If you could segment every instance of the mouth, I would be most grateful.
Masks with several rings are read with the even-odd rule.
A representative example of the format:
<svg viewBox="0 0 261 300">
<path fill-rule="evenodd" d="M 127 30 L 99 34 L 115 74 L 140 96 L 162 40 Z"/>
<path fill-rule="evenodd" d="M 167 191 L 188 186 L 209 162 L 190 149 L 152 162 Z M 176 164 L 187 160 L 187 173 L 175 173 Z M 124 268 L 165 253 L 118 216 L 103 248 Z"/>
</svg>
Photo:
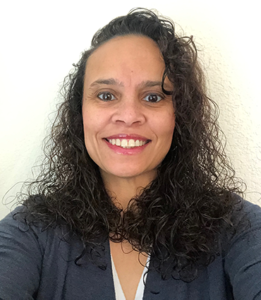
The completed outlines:
<svg viewBox="0 0 261 300">
<path fill-rule="evenodd" d="M 151 140 L 147 140 L 131 139 L 113 138 L 114 139 L 106 138 L 104 139 L 112 145 L 114 145 L 123 148 L 130 148 L 141 147 L 150 142 L 151 142 Z"/>
</svg>

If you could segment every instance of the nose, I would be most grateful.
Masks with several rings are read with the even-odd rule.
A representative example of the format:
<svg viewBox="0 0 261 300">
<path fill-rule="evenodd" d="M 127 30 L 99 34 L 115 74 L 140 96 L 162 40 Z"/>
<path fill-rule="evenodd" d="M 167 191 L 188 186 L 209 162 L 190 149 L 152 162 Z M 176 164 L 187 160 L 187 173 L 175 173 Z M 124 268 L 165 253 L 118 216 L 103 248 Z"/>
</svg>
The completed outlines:
<svg viewBox="0 0 261 300">
<path fill-rule="evenodd" d="M 128 97 L 130 98 L 127 99 L 123 99 L 117 108 L 112 118 L 113 122 L 125 124 L 126 126 L 139 125 L 143 124 L 145 121 L 145 117 L 142 105 L 137 99 Z"/>
</svg>

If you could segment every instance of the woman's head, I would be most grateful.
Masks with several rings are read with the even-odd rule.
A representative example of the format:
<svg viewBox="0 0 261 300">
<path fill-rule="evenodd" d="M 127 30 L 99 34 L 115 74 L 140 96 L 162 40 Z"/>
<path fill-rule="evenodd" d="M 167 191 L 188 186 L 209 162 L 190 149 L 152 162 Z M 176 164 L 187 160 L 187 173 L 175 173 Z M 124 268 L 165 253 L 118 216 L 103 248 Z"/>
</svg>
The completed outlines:
<svg viewBox="0 0 261 300">
<path fill-rule="evenodd" d="M 194 151 L 196 157 L 198 149 L 191 147 L 191 143 L 196 141 L 197 146 L 200 147 L 200 133 L 204 131 L 203 122 L 204 114 L 209 114 L 209 103 L 204 93 L 204 78 L 196 60 L 196 50 L 191 39 L 187 38 L 179 38 L 175 32 L 173 24 L 169 20 L 159 17 L 151 11 L 143 9 L 137 9 L 130 12 L 128 15 L 114 19 L 95 34 L 92 40 L 91 48 L 83 53 L 81 58 L 75 69 L 74 73 L 69 76 L 67 93 L 68 115 L 71 115 L 68 125 L 73 133 L 83 140 L 82 121 L 82 110 L 85 73 L 88 68 L 88 61 L 96 51 L 110 40 L 122 37 L 135 36 L 145 37 L 153 41 L 158 48 L 163 60 L 164 68 L 161 74 L 162 92 L 168 97 L 172 94 L 172 99 L 176 114 L 176 129 L 173 141 L 171 147 L 172 150 L 178 147 L 182 148 L 182 152 L 187 151 Z M 165 77 L 172 83 L 171 89 L 164 87 Z M 192 142 L 189 135 L 193 135 L 194 141 Z M 174 151 L 170 152 L 173 156 Z"/>
<path fill-rule="evenodd" d="M 149 38 L 141 35 L 129 35 L 125 36 L 118 36 L 104 43 L 92 53 L 86 64 L 82 110 L 83 118 L 85 142 L 88 154 L 100 168 L 103 179 L 107 182 L 114 178 L 134 178 L 138 185 L 146 186 L 156 177 L 158 165 L 162 162 L 169 150 L 172 140 L 175 123 L 174 108 L 171 95 L 165 95 L 162 90 L 162 78 L 165 68 L 164 60 L 156 43 Z M 165 89 L 172 91 L 174 87 L 167 77 L 164 82 Z"/>
</svg>

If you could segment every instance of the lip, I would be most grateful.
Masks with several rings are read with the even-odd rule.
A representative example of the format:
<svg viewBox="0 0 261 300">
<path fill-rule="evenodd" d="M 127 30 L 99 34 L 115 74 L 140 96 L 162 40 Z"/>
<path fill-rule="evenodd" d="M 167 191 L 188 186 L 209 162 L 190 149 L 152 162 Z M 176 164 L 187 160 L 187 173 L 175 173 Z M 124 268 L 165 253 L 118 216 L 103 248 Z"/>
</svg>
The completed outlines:
<svg viewBox="0 0 261 300">
<path fill-rule="evenodd" d="M 142 146 L 139 146 L 131 148 L 123 148 L 119 146 L 113 145 L 106 139 L 104 138 L 103 140 L 111 150 L 113 150 L 116 154 L 129 155 L 133 155 L 141 153 L 150 143 L 150 141 Z M 115 138 L 115 137 L 108 137 L 108 139 Z M 119 138 L 118 134 L 116 137 L 116 138 Z M 148 139 L 143 139 L 146 141 L 148 141 Z M 125 137 L 123 138 L 127 139 L 129 138 Z M 136 138 L 133 137 L 131 138 L 134 139 Z M 137 138 L 136 139 L 140 139 L 141 138 Z"/>
<path fill-rule="evenodd" d="M 111 139 L 131 139 L 145 141 L 151 141 L 151 140 L 143 136 L 142 136 L 135 134 L 117 134 L 115 135 L 110 136 L 104 138 L 108 140 Z"/>
</svg>

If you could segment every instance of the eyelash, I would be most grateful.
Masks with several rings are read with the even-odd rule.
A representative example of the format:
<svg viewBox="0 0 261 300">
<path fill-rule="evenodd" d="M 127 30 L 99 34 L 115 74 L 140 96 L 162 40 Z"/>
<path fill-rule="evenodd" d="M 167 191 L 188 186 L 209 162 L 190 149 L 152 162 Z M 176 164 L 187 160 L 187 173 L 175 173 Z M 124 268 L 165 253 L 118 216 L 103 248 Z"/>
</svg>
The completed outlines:
<svg viewBox="0 0 261 300">
<path fill-rule="evenodd" d="M 164 95 L 160 95 L 156 93 L 151 93 L 147 95 L 143 98 L 143 99 L 148 102 L 154 103 L 158 103 L 159 102 L 165 98 Z M 97 97 L 101 100 L 107 102 L 115 100 L 116 98 L 112 93 L 108 92 L 102 92 L 97 95 Z M 145 99 L 152 96 L 157 97 L 157 100 L 155 101 L 151 101 Z M 112 97 L 114 99 L 104 99 L 103 96 L 106 96 L 104 95 Z"/>
<path fill-rule="evenodd" d="M 164 99 L 164 96 L 154 93 L 150 93 L 152 94 L 149 94 L 145 97 L 143 98 L 146 99 L 146 98 L 151 96 L 155 97 L 156 95 L 157 99 L 156 101 L 152 101 L 146 100 L 145 101 L 153 103 L 157 103 Z"/>
<path fill-rule="evenodd" d="M 100 93 L 96 96 L 101 100 L 107 102 L 107 101 L 111 101 L 116 99 L 114 95 L 112 93 L 108 92 L 103 92 L 101 93 Z M 103 95 L 107 95 L 108 96 L 109 95 L 113 97 L 113 99 L 102 99 L 101 95 L 102 96 Z"/>
</svg>

